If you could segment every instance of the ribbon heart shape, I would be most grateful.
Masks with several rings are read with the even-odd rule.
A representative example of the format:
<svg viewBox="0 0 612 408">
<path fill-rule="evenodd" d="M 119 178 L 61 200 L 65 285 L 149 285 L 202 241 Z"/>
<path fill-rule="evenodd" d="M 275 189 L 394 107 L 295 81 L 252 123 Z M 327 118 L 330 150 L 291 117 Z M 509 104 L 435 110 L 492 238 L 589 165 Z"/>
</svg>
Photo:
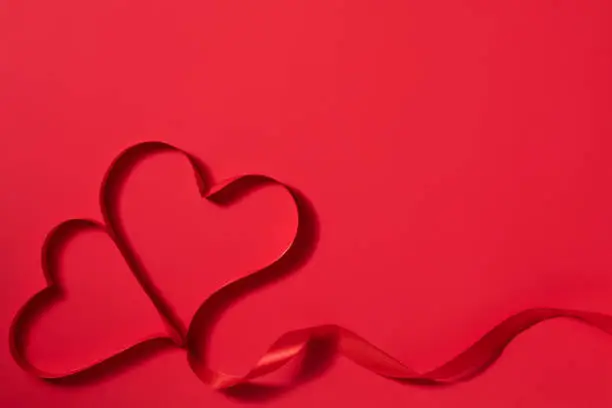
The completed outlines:
<svg viewBox="0 0 612 408">
<path fill-rule="evenodd" d="M 201 381 L 219 390 L 227 390 L 250 383 L 276 371 L 302 354 L 312 341 L 323 339 L 332 342 L 339 353 L 366 369 L 387 378 L 419 384 L 448 384 L 470 379 L 490 366 L 516 336 L 538 323 L 555 318 L 571 318 L 612 334 L 612 316 L 595 312 L 563 309 L 541 308 L 528 309 L 507 318 L 489 331 L 464 351 L 439 367 L 424 373 L 419 373 L 348 329 L 335 325 L 322 325 L 286 332 L 280 336 L 246 374 L 240 376 L 227 374 L 213 369 L 207 363 L 206 346 L 212 325 L 218 313 L 228 302 L 294 269 L 305 261 L 312 245 L 314 231 L 312 227 L 313 212 L 307 200 L 296 190 L 270 177 L 262 175 L 246 175 L 229 180 L 209 191 L 206 172 L 197 158 L 184 150 L 163 142 L 144 142 L 128 148 L 121 153 L 110 166 L 103 180 L 100 195 L 100 204 L 104 222 L 86 219 L 71 219 L 60 224 L 49 233 L 42 249 L 42 268 L 48 286 L 30 298 L 15 316 L 11 325 L 9 342 L 12 355 L 21 368 L 42 379 L 51 380 L 70 379 L 99 369 L 115 361 L 127 359 L 138 350 L 151 346 L 175 347 L 185 349 L 190 367 Z M 114 203 L 126 175 L 134 165 L 158 151 L 178 154 L 188 160 L 194 172 L 202 197 L 217 205 L 229 205 L 252 188 L 266 184 L 275 184 L 284 188 L 292 198 L 298 215 L 298 223 L 293 240 L 285 250 L 265 267 L 228 283 L 204 300 L 197 310 L 187 328 L 182 327 L 180 321 L 149 278 L 143 265 L 125 237 Z M 83 230 L 102 230 L 112 239 L 142 288 L 148 296 L 167 327 L 166 335 L 149 338 L 118 351 L 110 357 L 69 372 L 51 373 L 37 368 L 27 357 L 27 333 L 33 317 L 43 307 L 53 303 L 62 289 L 56 277 L 58 266 L 58 251 L 69 237 Z"/>
</svg>

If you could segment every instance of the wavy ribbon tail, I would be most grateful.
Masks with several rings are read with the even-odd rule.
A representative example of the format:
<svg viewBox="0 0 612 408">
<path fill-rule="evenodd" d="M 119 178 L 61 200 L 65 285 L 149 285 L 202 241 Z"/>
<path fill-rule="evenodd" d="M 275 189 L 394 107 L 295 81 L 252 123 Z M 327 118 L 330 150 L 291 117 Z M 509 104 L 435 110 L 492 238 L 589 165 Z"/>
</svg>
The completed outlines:
<svg viewBox="0 0 612 408">
<path fill-rule="evenodd" d="M 429 384 L 433 385 L 452 384 L 470 379 L 490 367 L 499 357 L 507 345 L 517 336 L 537 324 L 551 319 L 568 318 L 579 321 L 612 335 L 612 316 L 593 312 L 546 308 L 536 308 L 520 312 L 506 319 L 492 329 L 471 346 L 448 362 L 428 372 L 420 373 L 401 362 L 350 330 L 334 325 L 317 326 L 285 333 L 275 342 L 246 375 L 239 377 L 211 370 L 194 354 L 190 353 L 190 363 L 194 371 L 202 381 L 217 389 L 228 389 L 238 385 L 258 380 L 278 370 L 302 354 L 311 340 L 323 338 L 336 343 L 338 352 L 355 363 L 372 372 L 391 379 L 417 384 Z"/>
</svg>

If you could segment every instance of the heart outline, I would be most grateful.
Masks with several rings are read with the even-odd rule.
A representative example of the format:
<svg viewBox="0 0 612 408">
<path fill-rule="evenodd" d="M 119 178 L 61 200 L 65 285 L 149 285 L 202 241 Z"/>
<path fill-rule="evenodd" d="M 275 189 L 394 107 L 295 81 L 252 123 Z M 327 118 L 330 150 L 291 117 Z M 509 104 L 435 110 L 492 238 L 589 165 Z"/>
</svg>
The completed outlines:
<svg viewBox="0 0 612 408">
<path fill-rule="evenodd" d="M 153 154 L 166 152 L 179 154 L 189 160 L 201 198 L 219 206 L 229 206 L 250 191 L 264 185 L 278 185 L 284 188 L 292 198 L 299 220 L 305 206 L 305 198 L 294 189 L 268 176 L 252 174 L 235 177 L 214 185 L 207 169 L 194 155 L 167 143 L 158 141 L 147 141 L 129 147 L 120 153 L 107 169 L 100 188 L 99 201 L 103 222 L 90 219 L 75 218 L 64 221 L 55 227 L 48 233 L 42 248 L 41 264 L 46 283 L 45 287 L 28 299 L 14 317 L 9 330 L 9 346 L 12 357 L 22 369 L 42 379 L 59 382 L 77 379 L 92 373 L 105 374 L 106 367 L 112 367 L 122 360 L 139 360 L 165 348 L 185 348 L 187 331 L 169 303 L 163 296 L 148 274 L 142 262 L 132 247 L 123 228 L 116 201 L 127 178 L 134 167 Z M 47 372 L 36 367 L 26 356 L 28 334 L 32 321 L 58 300 L 64 293 L 59 276 L 59 255 L 68 239 L 86 230 L 103 231 L 113 242 L 126 262 L 132 274 L 155 308 L 166 328 L 166 334 L 151 336 L 114 352 L 106 358 L 96 360 L 88 365 L 62 373 Z M 287 247 L 267 266 L 246 276 L 251 276 L 261 271 L 269 270 L 269 266 L 278 264 L 282 260 L 286 260 L 299 239 L 300 222 L 298 221 L 292 238 Z"/>
</svg>

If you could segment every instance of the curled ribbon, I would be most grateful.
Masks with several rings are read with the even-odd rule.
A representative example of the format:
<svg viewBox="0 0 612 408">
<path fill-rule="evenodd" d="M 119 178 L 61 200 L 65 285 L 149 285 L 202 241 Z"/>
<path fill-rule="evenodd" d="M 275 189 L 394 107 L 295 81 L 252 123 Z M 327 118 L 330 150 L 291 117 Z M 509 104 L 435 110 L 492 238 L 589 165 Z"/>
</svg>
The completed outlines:
<svg viewBox="0 0 612 408">
<path fill-rule="evenodd" d="M 204 168 L 197 158 L 183 150 L 163 142 L 144 142 L 124 150 L 110 166 L 103 180 L 100 196 L 100 204 L 104 222 L 86 219 L 71 219 L 60 224 L 49 233 L 42 249 L 42 266 L 48 287 L 32 297 L 15 316 L 10 329 L 10 348 L 13 358 L 23 369 L 40 378 L 50 380 L 65 380 L 98 370 L 118 360 L 129 360 L 136 351 L 149 347 L 172 347 L 185 349 L 189 365 L 202 382 L 220 390 L 227 390 L 250 383 L 275 371 L 301 355 L 312 341 L 323 339 L 335 343 L 337 352 L 364 368 L 384 377 L 419 384 L 450 384 L 469 379 L 486 369 L 498 358 L 506 346 L 520 333 L 541 322 L 556 318 L 571 318 L 612 334 L 612 316 L 594 312 L 563 309 L 539 308 L 525 310 L 509 317 L 493 328 L 467 349 L 446 363 L 428 372 L 419 373 L 348 329 L 335 325 L 323 325 L 287 332 L 280 336 L 246 374 L 240 376 L 230 375 L 213 369 L 207 364 L 205 349 L 213 318 L 228 300 L 268 282 L 275 276 L 296 266 L 293 255 L 301 250 L 300 245 L 308 220 L 309 207 L 298 191 L 270 177 L 261 175 L 248 175 L 229 180 L 213 190 L 206 190 L 208 182 Z M 265 184 L 274 184 L 283 187 L 293 199 L 298 216 L 298 224 L 293 240 L 285 251 L 268 266 L 227 284 L 208 297 L 197 310 L 188 327 L 184 328 L 176 316 L 147 275 L 141 262 L 126 238 L 114 202 L 126 175 L 135 164 L 154 153 L 169 152 L 180 154 L 188 160 L 193 170 L 202 196 L 217 205 L 228 205 L 251 188 Z M 152 337 L 118 351 L 110 357 L 68 372 L 54 373 L 41 370 L 31 363 L 26 355 L 28 330 L 35 314 L 53 302 L 62 292 L 57 280 L 58 253 L 66 239 L 83 230 L 96 230 L 105 232 L 114 242 L 141 286 L 151 300 L 167 328 L 167 334 Z"/>
</svg>

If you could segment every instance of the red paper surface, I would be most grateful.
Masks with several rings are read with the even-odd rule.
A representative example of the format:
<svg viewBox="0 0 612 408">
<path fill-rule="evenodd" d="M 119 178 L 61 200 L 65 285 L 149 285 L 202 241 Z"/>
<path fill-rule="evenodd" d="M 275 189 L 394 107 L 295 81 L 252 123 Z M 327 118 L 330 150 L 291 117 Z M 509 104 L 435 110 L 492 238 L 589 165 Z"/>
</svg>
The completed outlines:
<svg viewBox="0 0 612 408">
<path fill-rule="evenodd" d="M 318 1 L 90 2 L 63 0 L 10 2 L 0 8 L 0 338 L 7 339 L 10 322 L 20 306 L 44 286 L 39 250 L 49 229 L 71 217 L 99 218 L 98 189 L 107 166 L 123 148 L 144 140 L 166 140 L 202 158 L 218 181 L 244 173 L 264 173 L 296 187 L 311 201 L 318 213 L 320 236 L 314 256 L 299 271 L 238 301 L 224 315 L 212 337 L 213 364 L 226 372 L 243 373 L 281 332 L 322 323 L 342 324 L 419 369 L 428 369 L 453 357 L 506 316 L 530 306 L 570 307 L 612 313 L 612 254 L 611 133 L 612 5 L 605 1 L 378 1 L 330 2 Z M 612 401 L 612 341 L 604 334 L 570 321 L 550 321 L 520 336 L 489 371 L 469 382 L 441 389 L 403 385 L 378 377 L 341 358 L 286 394 L 235 400 L 204 386 L 192 373 L 181 350 L 165 352 L 95 383 L 57 386 L 44 383 L 19 370 L 5 347 L 0 347 L 0 406 L 13 407 L 239 406 L 254 403 L 275 407 L 343 406 L 420 407 L 465 406 L 475 407 L 608 406 Z M 142 164 L 128 182 L 120 203 L 128 232 L 152 277 L 187 323 L 200 302 L 226 281 L 265 265 L 287 244 L 296 222 L 293 207 L 281 190 L 273 186 L 226 210 L 201 201 L 187 163 L 179 156 L 161 155 Z M 111 353 L 117 348 L 163 330 L 162 323 L 109 239 L 93 232 L 76 238 L 66 249 L 63 272 L 67 297 L 40 318 L 30 350 L 33 360 L 49 370 L 70 369 Z"/>
</svg>

